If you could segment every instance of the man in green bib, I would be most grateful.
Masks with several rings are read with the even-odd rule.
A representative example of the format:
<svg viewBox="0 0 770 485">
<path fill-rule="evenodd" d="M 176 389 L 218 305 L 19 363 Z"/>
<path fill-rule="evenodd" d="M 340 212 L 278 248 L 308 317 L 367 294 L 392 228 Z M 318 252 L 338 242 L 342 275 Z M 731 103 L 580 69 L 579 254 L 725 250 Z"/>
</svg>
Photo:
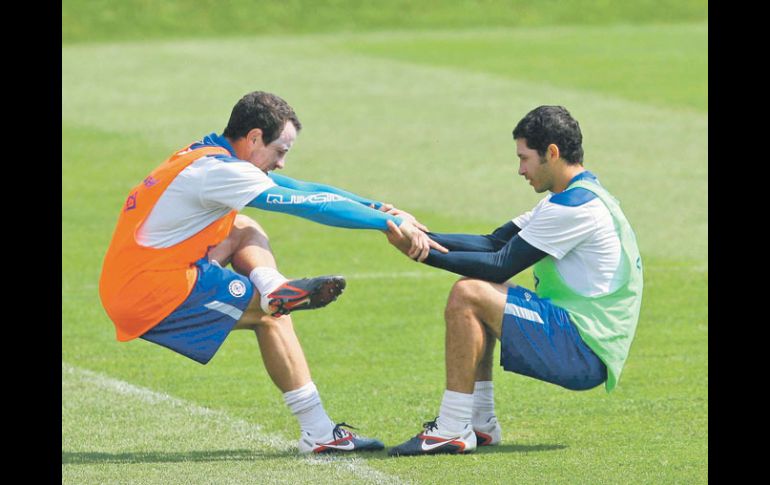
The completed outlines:
<svg viewBox="0 0 770 485">
<path fill-rule="evenodd" d="M 445 254 L 432 250 L 423 263 L 465 276 L 453 285 L 445 310 L 447 384 L 437 418 L 424 424 L 422 432 L 389 451 L 390 456 L 472 452 L 477 446 L 496 445 L 501 441 L 501 430 L 494 411 L 492 371 L 495 342 L 501 340 L 501 364 L 505 370 L 542 380 L 573 390 L 587 390 L 604 383 L 607 393 L 615 389 L 633 339 L 640 311 L 643 283 L 642 264 L 634 233 L 615 198 L 599 183 L 598 177 L 583 167 L 582 135 L 578 122 L 562 106 L 541 106 L 528 113 L 512 131 L 520 162 L 518 171 L 538 193 L 548 193 L 532 210 L 507 222 L 488 235 L 427 233 L 432 239 L 450 250 Z M 534 264 L 535 291 L 504 282 Z M 407 255 L 409 251 L 409 239 L 402 236 L 395 225 L 389 224 L 388 240 Z"/>
</svg>

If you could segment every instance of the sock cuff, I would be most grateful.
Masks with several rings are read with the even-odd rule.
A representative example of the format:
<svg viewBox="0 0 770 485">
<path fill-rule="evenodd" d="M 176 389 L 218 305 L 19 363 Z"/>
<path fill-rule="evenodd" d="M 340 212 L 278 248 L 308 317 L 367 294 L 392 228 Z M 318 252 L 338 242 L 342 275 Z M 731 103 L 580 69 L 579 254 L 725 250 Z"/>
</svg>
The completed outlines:
<svg viewBox="0 0 770 485">
<path fill-rule="evenodd" d="M 297 414 L 307 410 L 321 403 L 320 396 L 313 381 L 309 382 L 296 390 L 289 391 L 283 394 L 286 405 L 289 407 L 293 414 Z"/>
<path fill-rule="evenodd" d="M 249 279 L 253 281 L 256 279 L 265 277 L 270 278 L 279 277 L 285 280 L 285 277 L 275 268 L 270 267 L 266 266 L 256 266 L 249 274 Z"/>
<path fill-rule="evenodd" d="M 474 392 L 479 391 L 493 390 L 494 386 L 493 381 L 476 381 L 474 385 Z"/>
<path fill-rule="evenodd" d="M 469 394 L 445 390 L 441 404 L 437 421 L 440 433 L 445 436 L 461 434 L 466 427 L 471 425 L 473 402 L 473 394 Z"/>
<path fill-rule="evenodd" d="M 468 404 L 468 408 L 472 405 L 473 401 L 473 394 L 469 394 L 448 390 L 448 389 L 444 391 L 444 395 L 443 397 L 445 401 L 455 404 L 463 405 Z"/>
</svg>

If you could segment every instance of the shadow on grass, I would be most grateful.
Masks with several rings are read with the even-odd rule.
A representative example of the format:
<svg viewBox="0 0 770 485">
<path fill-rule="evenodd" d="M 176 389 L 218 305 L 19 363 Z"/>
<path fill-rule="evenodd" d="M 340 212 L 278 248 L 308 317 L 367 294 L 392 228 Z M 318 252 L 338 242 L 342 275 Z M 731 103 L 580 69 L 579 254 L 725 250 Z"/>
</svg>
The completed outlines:
<svg viewBox="0 0 770 485">
<path fill-rule="evenodd" d="M 489 454 L 512 453 L 528 453 L 553 451 L 566 449 L 568 445 L 558 444 L 536 444 L 532 445 L 518 444 L 503 444 L 503 445 L 479 447 L 472 454 Z M 415 458 L 410 456 L 394 458 L 387 455 L 388 447 L 385 450 L 372 453 L 359 453 L 357 456 L 364 458 L 376 460 L 387 460 L 394 459 Z M 434 455 L 418 455 L 421 456 L 439 457 L 446 456 L 454 456 L 445 454 L 436 454 Z"/>
<path fill-rule="evenodd" d="M 93 452 L 74 452 L 62 451 L 62 465 L 95 464 L 153 463 L 188 462 L 244 461 L 252 461 L 261 459 L 298 456 L 295 451 L 255 450 L 240 449 L 233 450 L 190 451 L 186 452 L 163 452 L 159 451 L 115 453 Z"/>
<path fill-rule="evenodd" d="M 568 445 L 558 444 L 536 444 L 532 445 L 518 444 L 502 444 L 502 445 L 478 447 L 475 453 L 523 453 L 551 451 L 566 449 Z"/>
<path fill-rule="evenodd" d="M 233 450 L 192 451 L 186 452 L 135 452 L 115 453 L 93 452 L 74 452 L 62 451 L 62 465 L 149 463 L 198 462 L 233 461 L 253 461 L 269 458 L 301 457 L 296 451 L 254 450 L 241 449 Z M 556 444 L 519 445 L 513 444 L 505 444 L 496 446 L 476 448 L 475 454 L 518 453 L 525 453 L 551 451 L 565 449 L 566 445 Z M 334 460 L 342 458 L 357 456 L 363 458 L 376 460 L 393 459 L 387 455 L 387 450 L 372 453 L 364 452 L 351 454 L 335 453 L 321 456 L 315 455 L 316 459 L 327 459 Z M 445 455 L 422 455 L 426 456 L 447 456 Z"/>
</svg>

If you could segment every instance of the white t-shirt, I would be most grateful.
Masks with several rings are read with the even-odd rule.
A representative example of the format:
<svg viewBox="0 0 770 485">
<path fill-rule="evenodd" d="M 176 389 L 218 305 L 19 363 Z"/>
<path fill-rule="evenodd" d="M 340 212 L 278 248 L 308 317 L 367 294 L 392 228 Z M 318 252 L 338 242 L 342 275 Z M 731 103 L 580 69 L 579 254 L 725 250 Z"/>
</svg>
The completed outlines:
<svg viewBox="0 0 770 485">
<path fill-rule="evenodd" d="M 512 222 L 522 230 L 517 234 L 529 244 L 555 258 L 556 268 L 566 283 L 575 291 L 584 296 L 595 296 L 609 293 L 619 288 L 622 281 L 621 254 L 621 244 L 614 227 L 613 219 L 607 208 L 597 196 L 566 200 L 564 196 L 557 198 L 561 203 L 553 203 L 551 199 L 562 194 L 549 194 L 530 211 L 513 219 Z M 585 196 L 586 189 L 574 188 L 569 190 L 581 190 Z"/>
<path fill-rule="evenodd" d="M 243 161 L 224 161 L 211 156 L 204 156 L 190 164 L 177 175 L 164 192 L 143 224 L 137 232 L 137 240 L 140 245 L 158 248 L 169 247 L 191 237 L 215 221 L 234 209 L 239 211 L 249 202 L 265 190 L 276 185 L 265 173 L 250 163 Z"/>
</svg>

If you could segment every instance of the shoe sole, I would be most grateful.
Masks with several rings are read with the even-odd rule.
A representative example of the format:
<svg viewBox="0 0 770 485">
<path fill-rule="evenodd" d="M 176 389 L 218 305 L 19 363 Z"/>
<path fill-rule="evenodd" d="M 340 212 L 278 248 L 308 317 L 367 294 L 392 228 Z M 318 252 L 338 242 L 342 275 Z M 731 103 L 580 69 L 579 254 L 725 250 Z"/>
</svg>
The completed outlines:
<svg viewBox="0 0 770 485">
<path fill-rule="evenodd" d="M 385 446 L 378 446 L 374 447 L 364 447 L 351 449 L 349 450 L 333 448 L 325 448 L 319 451 L 313 450 L 312 453 L 315 454 L 324 454 L 347 453 L 365 452 L 369 453 L 383 450 Z"/>
<path fill-rule="evenodd" d="M 388 452 L 388 456 L 393 457 L 421 456 L 432 455 L 467 455 L 472 453 L 476 450 L 475 448 L 471 450 L 455 451 L 443 451 L 441 448 L 436 451 L 430 451 L 408 452 Z"/>
<path fill-rule="evenodd" d="M 308 291 L 308 295 L 299 300 L 277 298 L 270 300 L 269 305 L 279 309 L 271 315 L 276 316 L 285 315 L 294 311 L 315 309 L 324 307 L 337 299 L 342 293 L 346 286 L 346 282 L 344 278 L 340 276 L 320 278 Z"/>
</svg>

